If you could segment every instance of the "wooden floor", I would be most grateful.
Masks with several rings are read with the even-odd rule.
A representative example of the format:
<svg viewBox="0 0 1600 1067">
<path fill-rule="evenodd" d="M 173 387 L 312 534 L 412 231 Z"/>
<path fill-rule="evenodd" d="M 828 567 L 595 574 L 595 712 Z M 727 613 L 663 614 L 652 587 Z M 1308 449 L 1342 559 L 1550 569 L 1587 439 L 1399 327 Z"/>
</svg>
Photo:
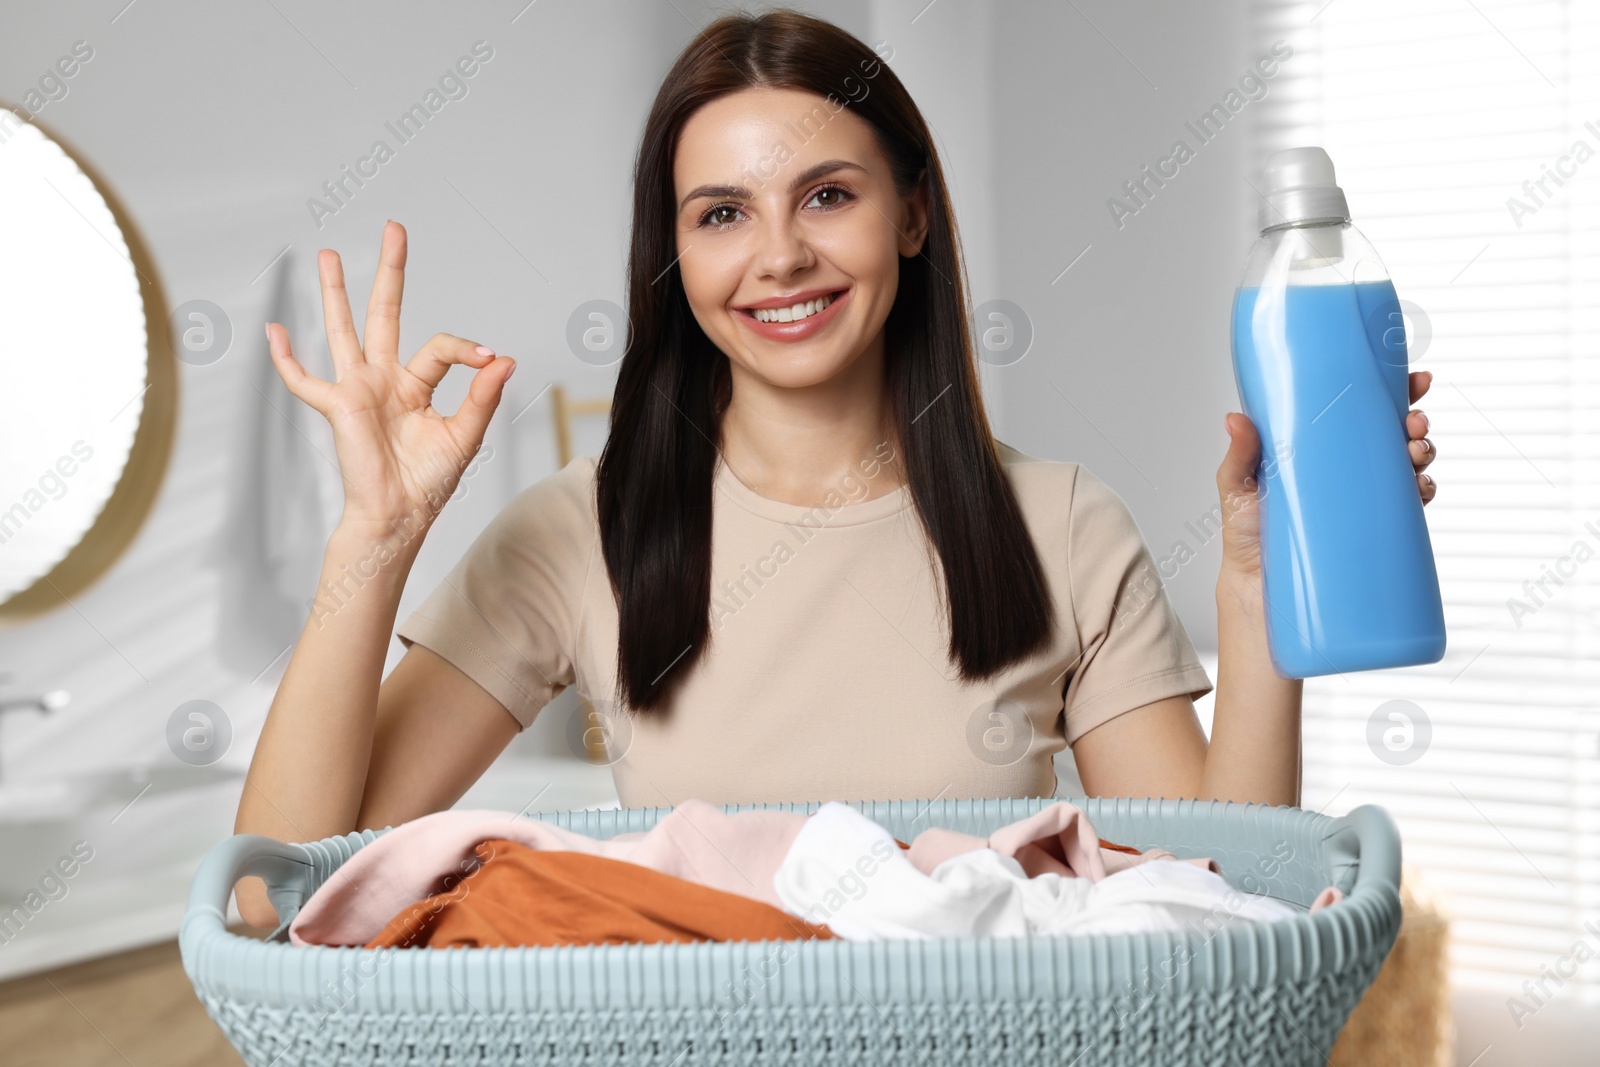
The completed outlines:
<svg viewBox="0 0 1600 1067">
<path fill-rule="evenodd" d="M 176 940 L 0 983 L 0 1062 L 11 1067 L 240 1067 L 243 1063 L 207 1015 L 182 967 Z M 240 927 L 234 931 L 245 936 L 259 936 L 265 932 Z"/>
</svg>

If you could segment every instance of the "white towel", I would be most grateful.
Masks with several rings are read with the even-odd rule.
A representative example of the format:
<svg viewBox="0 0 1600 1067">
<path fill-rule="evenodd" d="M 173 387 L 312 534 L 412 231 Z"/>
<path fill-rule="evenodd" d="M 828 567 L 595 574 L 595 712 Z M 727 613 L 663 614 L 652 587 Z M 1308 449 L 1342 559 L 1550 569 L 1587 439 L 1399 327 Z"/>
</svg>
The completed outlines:
<svg viewBox="0 0 1600 1067">
<path fill-rule="evenodd" d="M 297 640 L 310 614 L 327 542 L 342 508 L 342 485 L 330 428 L 323 416 L 290 393 L 271 362 L 264 330 L 240 322 L 237 329 L 247 366 L 238 369 L 242 392 L 240 417 L 232 450 L 225 517 L 208 560 L 220 570 L 217 640 L 219 660 L 252 680 L 271 665 L 280 676 L 290 657 L 282 653 Z M 295 277 L 295 258 L 292 249 L 277 262 L 265 320 L 280 322 L 289 331 L 296 357 L 310 373 L 331 381 L 331 367 L 319 317 L 304 313 L 303 281 Z"/>
</svg>

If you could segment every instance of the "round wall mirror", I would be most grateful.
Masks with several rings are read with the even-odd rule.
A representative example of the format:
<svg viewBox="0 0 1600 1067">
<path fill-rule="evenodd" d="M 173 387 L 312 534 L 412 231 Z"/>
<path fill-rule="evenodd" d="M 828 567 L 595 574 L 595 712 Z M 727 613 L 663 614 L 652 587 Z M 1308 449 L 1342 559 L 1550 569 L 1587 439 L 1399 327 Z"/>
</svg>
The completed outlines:
<svg viewBox="0 0 1600 1067">
<path fill-rule="evenodd" d="M 143 292 L 126 238 L 101 192 L 71 157 L 35 126 L 0 111 L 0 373 L 5 380 L 0 389 L 0 604 L 40 581 L 75 548 L 101 515 L 124 473 L 141 420 L 147 386 L 148 338 Z"/>
</svg>

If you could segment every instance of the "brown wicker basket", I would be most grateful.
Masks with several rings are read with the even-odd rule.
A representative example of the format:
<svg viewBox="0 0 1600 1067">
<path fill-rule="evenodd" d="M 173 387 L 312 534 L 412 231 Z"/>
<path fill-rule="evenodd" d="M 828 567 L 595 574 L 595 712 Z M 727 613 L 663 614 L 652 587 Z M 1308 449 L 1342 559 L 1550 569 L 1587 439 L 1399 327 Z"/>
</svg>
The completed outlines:
<svg viewBox="0 0 1600 1067">
<path fill-rule="evenodd" d="M 1413 865 L 1402 863 L 1401 902 L 1404 916 L 1394 948 L 1336 1040 L 1329 1063 L 1333 1067 L 1365 1067 L 1374 1063 L 1399 1067 L 1450 1067 L 1453 1061 L 1454 1032 L 1450 1009 L 1449 962 L 1449 917 L 1443 893 L 1430 885 Z"/>
</svg>

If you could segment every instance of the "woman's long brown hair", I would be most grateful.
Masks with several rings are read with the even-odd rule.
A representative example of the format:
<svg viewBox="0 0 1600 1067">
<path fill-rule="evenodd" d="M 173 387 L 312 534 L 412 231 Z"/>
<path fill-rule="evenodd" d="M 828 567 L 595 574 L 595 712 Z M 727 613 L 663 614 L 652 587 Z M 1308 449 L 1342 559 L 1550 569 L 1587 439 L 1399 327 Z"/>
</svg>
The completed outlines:
<svg viewBox="0 0 1600 1067">
<path fill-rule="evenodd" d="M 709 101 L 748 88 L 789 89 L 816 94 L 823 116 L 845 104 L 872 128 L 902 197 L 926 181 L 930 224 L 920 255 L 900 259 L 898 293 L 885 325 L 885 382 L 914 506 L 940 564 L 950 631 L 949 654 L 964 682 L 985 678 L 1049 645 L 1054 617 L 1040 562 L 1007 478 L 982 404 L 968 322 L 964 265 L 947 188 L 927 124 L 894 72 L 857 38 L 824 20 L 782 9 L 729 15 L 710 24 L 687 46 L 663 82 L 648 118 L 636 164 L 628 281 L 630 326 L 613 400 L 608 440 L 598 461 L 596 500 L 604 556 L 620 617 L 615 700 L 634 714 L 664 713 L 675 684 L 705 653 L 710 637 L 713 481 L 721 423 L 732 389 L 727 357 L 703 334 L 689 307 L 676 261 L 673 158 L 681 129 Z"/>
</svg>

